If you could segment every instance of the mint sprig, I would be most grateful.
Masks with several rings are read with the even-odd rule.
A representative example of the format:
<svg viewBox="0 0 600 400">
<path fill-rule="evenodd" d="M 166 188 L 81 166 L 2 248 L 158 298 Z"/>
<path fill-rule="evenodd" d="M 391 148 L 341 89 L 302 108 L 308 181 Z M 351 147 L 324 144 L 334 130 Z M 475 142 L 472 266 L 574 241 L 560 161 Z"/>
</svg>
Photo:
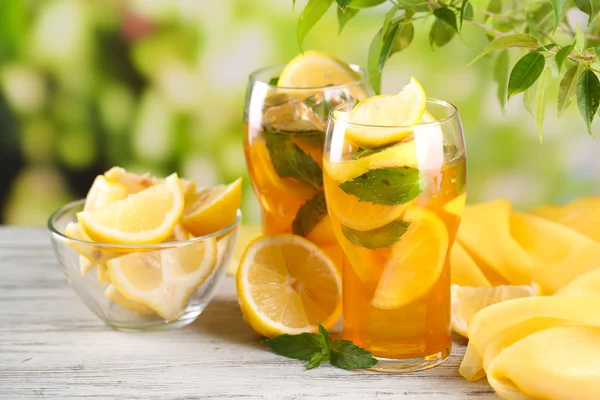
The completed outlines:
<svg viewBox="0 0 600 400">
<path fill-rule="evenodd" d="M 372 230 L 362 231 L 355 230 L 346 226 L 341 226 L 341 231 L 348 241 L 355 245 L 373 250 L 388 247 L 397 242 L 406 232 L 410 224 L 409 222 L 399 221 L 393 221 L 383 226 Z"/>
<path fill-rule="evenodd" d="M 312 230 L 327 213 L 325 197 L 323 192 L 320 192 L 316 195 L 307 201 L 300 207 L 292 224 L 292 233 L 297 235 L 304 236 Z"/>
<path fill-rule="evenodd" d="M 279 355 L 308 362 L 306 366 L 307 370 L 316 368 L 326 361 L 329 361 L 333 366 L 344 369 L 361 369 L 373 367 L 378 362 L 371 353 L 347 340 L 339 339 L 331 341 L 328 331 L 318 322 L 319 333 L 302 333 L 298 335 L 290 335 L 284 334 L 264 341 L 272 351 Z"/>
</svg>

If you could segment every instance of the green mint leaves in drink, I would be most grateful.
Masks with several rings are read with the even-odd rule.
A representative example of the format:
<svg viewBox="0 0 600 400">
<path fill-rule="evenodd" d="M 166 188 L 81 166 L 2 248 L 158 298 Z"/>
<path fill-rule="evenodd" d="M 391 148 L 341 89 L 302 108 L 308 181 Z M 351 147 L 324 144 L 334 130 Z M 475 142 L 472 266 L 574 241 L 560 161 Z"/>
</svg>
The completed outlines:
<svg viewBox="0 0 600 400">
<path fill-rule="evenodd" d="M 300 207 L 292 224 L 292 232 L 297 235 L 304 236 L 312 230 L 327 213 L 327 211 L 324 193 L 320 192 L 314 197 L 308 200 Z"/>
<path fill-rule="evenodd" d="M 373 250 L 388 247 L 397 242 L 408 229 L 410 223 L 402 221 L 393 221 L 383 226 L 372 230 L 362 231 L 355 230 L 345 226 L 341 226 L 341 231 L 348 241 L 357 246 Z"/>
<path fill-rule="evenodd" d="M 340 184 L 339 187 L 346 193 L 358 197 L 361 201 L 384 205 L 395 205 L 404 204 L 416 198 L 423 190 L 426 183 L 419 169 L 406 166 L 398 166 L 371 170 L 351 180 Z"/>
<path fill-rule="evenodd" d="M 339 339 L 331 341 L 329 334 L 325 328 L 319 323 L 319 333 L 304 333 L 297 335 L 289 335 L 285 334 L 264 341 L 272 351 L 279 355 L 300 360 L 307 361 L 306 369 L 311 369 L 316 368 L 324 362 L 329 361 L 333 366 L 344 369 L 360 369 L 369 368 L 373 366 L 378 362 L 371 353 L 347 340 Z"/>
</svg>

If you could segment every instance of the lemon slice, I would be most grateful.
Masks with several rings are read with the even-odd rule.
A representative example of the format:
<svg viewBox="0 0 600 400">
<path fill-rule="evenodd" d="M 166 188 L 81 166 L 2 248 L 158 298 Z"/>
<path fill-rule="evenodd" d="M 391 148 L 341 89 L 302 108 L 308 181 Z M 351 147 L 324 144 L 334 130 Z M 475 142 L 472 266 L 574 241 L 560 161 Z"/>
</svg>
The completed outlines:
<svg viewBox="0 0 600 400">
<path fill-rule="evenodd" d="M 183 241 L 191 239 L 194 237 L 181 223 L 177 223 L 174 227 L 172 232 L 170 236 L 165 239 L 165 242 Z"/>
<path fill-rule="evenodd" d="M 451 284 L 452 312 L 452 324 L 453 330 L 463 336 L 468 338 L 468 324 L 476 313 L 482 309 L 491 305 L 504 301 L 518 298 L 529 297 L 538 295 L 538 288 L 536 284 L 528 285 L 503 285 L 492 287 L 470 287 Z"/>
<path fill-rule="evenodd" d="M 418 166 L 417 145 L 415 141 L 411 140 L 362 157 L 352 160 L 336 162 L 325 160 L 324 165 L 326 171 L 332 178 L 341 183 L 351 180 L 373 169 L 403 166 Z"/>
<path fill-rule="evenodd" d="M 406 86 L 396 95 L 381 95 L 359 102 L 347 116 L 349 122 L 362 125 L 371 125 L 375 127 L 353 127 L 346 130 L 346 139 L 358 146 L 371 149 L 380 147 L 402 141 L 412 133 L 410 127 L 419 123 L 424 115 L 426 107 L 426 95 L 422 86 L 415 78 L 411 78 L 410 83 Z"/>
<path fill-rule="evenodd" d="M 84 211 L 92 211 L 100 209 L 109 204 L 127 197 L 128 193 L 125 186 L 117 182 L 111 182 L 101 175 L 98 175 L 94 181 L 86 197 L 86 203 L 85 201 Z"/>
<path fill-rule="evenodd" d="M 300 236 L 283 234 L 260 237 L 250 244 L 245 253 L 237 273 L 238 300 L 247 323 L 258 333 L 269 338 L 281 334 L 298 334 L 304 332 L 317 330 L 317 322 L 321 322 L 328 330 L 336 323 L 341 314 L 341 277 L 334 264 L 317 246 Z"/>
<path fill-rule="evenodd" d="M 170 321 L 179 318 L 183 312 L 191 295 L 211 274 L 217 263 L 217 245 L 214 237 L 202 241 L 179 247 L 156 251 L 131 253 L 111 260 L 107 263 L 112 283 L 120 293 L 128 299 L 137 303 L 145 304 L 166 320 Z"/>
<path fill-rule="evenodd" d="M 79 262 L 81 275 L 84 276 L 92 270 L 96 264 L 100 264 L 104 263 L 110 259 L 118 256 L 120 254 L 93 245 L 91 238 L 87 235 L 79 223 L 69 222 L 65 228 L 65 236 L 74 239 L 86 242 L 90 242 L 89 244 L 73 243 L 68 243 L 68 245 L 76 251 L 80 256 Z"/>
<path fill-rule="evenodd" d="M 102 285 L 109 284 L 111 283 L 111 279 L 110 274 L 109 274 L 107 265 L 103 263 L 104 264 L 98 264 L 97 271 L 97 276 L 98 280 Z"/>
<path fill-rule="evenodd" d="M 164 179 L 157 178 L 152 176 L 148 173 L 141 175 L 131 173 L 120 167 L 114 167 L 103 174 L 108 181 L 121 184 L 126 190 L 128 194 L 135 194 L 155 185 L 165 183 Z M 185 198 L 188 199 L 195 193 L 196 189 L 195 181 L 183 179 L 179 179 Z"/>
<path fill-rule="evenodd" d="M 382 309 L 395 309 L 406 305 L 424 296 L 437 281 L 442 273 L 447 255 L 449 242 L 448 233 L 442 220 L 433 212 L 418 206 L 411 206 L 406 209 L 403 220 L 410 223 L 408 230 L 392 248 L 392 255 L 381 276 L 371 303 L 374 307 Z"/>
<path fill-rule="evenodd" d="M 151 314 L 155 312 L 149 307 L 141 303 L 138 303 L 130 300 L 119 292 L 114 285 L 110 284 L 107 287 L 104 293 L 105 297 L 127 309 L 143 314 Z"/>
<path fill-rule="evenodd" d="M 182 216 L 182 223 L 194 236 L 201 236 L 216 232 L 232 224 L 236 218 L 237 212 L 241 202 L 242 186 L 242 180 L 240 178 L 228 185 L 221 185 L 208 189 L 201 190 L 191 199 Z"/>
<path fill-rule="evenodd" d="M 360 80 L 360 75 L 347 64 L 326 53 L 318 51 L 305 51 L 304 53 L 297 56 L 288 63 L 281 73 L 278 82 L 278 86 L 294 88 L 312 88 L 346 84 Z"/>
<path fill-rule="evenodd" d="M 180 217 L 184 207 L 184 196 L 177 175 L 173 174 L 166 179 L 164 183 L 153 186 L 136 194 L 130 195 L 125 199 L 114 202 L 99 210 L 93 211 L 84 211 L 77 214 L 78 220 L 88 236 L 95 241 L 100 242 L 123 244 L 133 244 L 156 243 L 161 242 L 169 236 Z"/>
<path fill-rule="evenodd" d="M 335 236 L 329 215 L 326 215 L 319 220 L 319 221 L 308 233 L 305 237 L 310 241 L 320 246 L 322 245 L 335 244 L 338 242 Z"/>
</svg>

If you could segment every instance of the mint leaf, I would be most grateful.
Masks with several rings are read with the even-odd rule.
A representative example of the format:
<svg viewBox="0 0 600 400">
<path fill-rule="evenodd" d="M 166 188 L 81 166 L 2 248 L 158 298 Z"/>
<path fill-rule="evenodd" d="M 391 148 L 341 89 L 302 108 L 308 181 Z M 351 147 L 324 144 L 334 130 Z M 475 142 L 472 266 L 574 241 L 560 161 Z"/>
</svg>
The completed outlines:
<svg viewBox="0 0 600 400">
<path fill-rule="evenodd" d="M 312 333 L 302 333 L 298 335 L 280 335 L 271 339 L 263 340 L 271 350 L 277 354 L 285 357 L 308 361 L 312 359 L 313 355 L 317 353 L 321 354 L 323 348 L 323 344 L 319 335 Z"/>
<path fill-rule="evenodd" d="M 393 244 L 396 243 L 407 230 L 410 224 L 411 223 L 400 221 L 392 221 L 392 222 L 381 227 L 366 231 L 358 231 L 345 226 L 341 226 L 341 231 L 348 241 L 357 246 L 373 250 L 388 247 Z"/>
<path fill-rule="evenodd" d="M 269 80 L 269 85 L 274 86 L 276 86 L 278 84 L 279 76 L 275 77 L 274 77 Z"/>
<path fill-rule="evenodd" d="M 280 124 L 265 129 L 270 129 L 270 133 L 274 133 L 294 138 L 314 148 L 323 149 L 325 141 L 325 131 L 318 129 L 312 121 L 302 120 L 298 120 L 292 122 Z"/>
<path fill-rule="evenodd" d="M 331 345 L 331 353 L 330 360 L 331 364 L 339 368 L 346 369 L 355 369 L 368 368 L 373 366 L 378 362 L 371 353 L 355 345 L 350 341 L 341 339 L 337 339 Z"/>
<path fill-rule="evenodd" d="M 354 160 L 360 159 L 377 153 L 382 151 L 396 144 L 392 144 L 385 146 L 381 147 L 372 149 L 365 149 L 361 148 L 355 152 L 351 155 L 351 159 Z"/>
<path fill-rule="evenodd" d="M 323 182 L 322 171 L 320 167 L 317 163 L 311 156 L 307 154 L 286 135 L 279 132 L 273 128 L 263 127 L 266 145 L 274 168 L 279 177 L 284 178 L 293 178 L 319 191 Z"/>
<path fill-rule="evenodd" d="M 338 185 L 345 193 L 356 196 L 362 201 L 385 205 L 394 205 L 407 203 L 417 197 L 422 191 L 426 183 L 418 169 L 406 166 L 394 167 L 371 170 L 351 180 Z"/>
<path fill-rule="evenodd" d="M 329 334 L 327 330 L 323 326 L 319 321 L 318 324 L 318 328 L 322 345 L 323 345 L 322 352 L 326 357 L 328 360 L 330 356 L 330 347 L 331 343 Z"/>
<path fill-rule="evenodd" d="M 300 207 L 292 224 L 292 232 L 297 235 L 304 236 L 312 230 L 317 224 L 327 213 L 325 198 L 323 192 L 321 192 L 311 199 L 307 201 Z"/>
<path fill-rule="evenodd" d="M 306 367 L 307 370 L 310 370 L 319 367 L 320 365 L 323 361 L 327 361 L 327 357 L 322 353 L 314 353 L 310 360 L 309 361 Z"/>
</svg>

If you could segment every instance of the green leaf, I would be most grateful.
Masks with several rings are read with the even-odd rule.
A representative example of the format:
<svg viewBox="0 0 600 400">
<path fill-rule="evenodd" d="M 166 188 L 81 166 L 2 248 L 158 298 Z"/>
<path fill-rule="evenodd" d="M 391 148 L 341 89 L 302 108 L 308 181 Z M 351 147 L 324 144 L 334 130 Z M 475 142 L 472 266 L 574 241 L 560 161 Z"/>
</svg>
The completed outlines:
<svg viewBox="0 0 600 400">
<path fill-rule="evenodd" d="M 12 0 L 2 3 L 2 10 L 0 13 L 0 60 L 5 61 L 16 56 L 23 47 L 22 44 L 25 37 L 26 21 L 26 0 Z"/>
<path fill-rule="evenodd" d="M 556 47 L 556 44 L 552 43 L 544 45 L 543 45 L 534 50 L 540 52 L 546 51 L 549 51 Z"/>
<path fill-rule="evenodd" d="M 513 68 L 510 74 L 508 86 L 508 98 L 509 98 L 518 93 L 522 92 L 533 85 L 543 71 L 545 64 L 545 59 L 543 54 L 533 51 L 527 54 L 518 61 Z"/>
<path fill-rule="evenodd" d="M 279 76 L 275 77 L 274 77 L 269 80 L 269 85 L 274 86 L 276 86 L 278 84 Z"/>
<path fill-rule="evenodd" d="M 410 223 L 401 221 L 392 221 L 392 222 L 381 227 L 366 231 L 358 231 L 345 226 L 341 226 L 341 231 L 348 241 L 357 246 L 373 250 L 388 247 L 397 242 L 407 230 Z"/>
<path fill-rule="evenodd" d="M 315 353 L 321 353 L 323 346 L 319 335 L 312 333 L 302 333 L 297 335 L 280 335 L 273 338 L 264 340 L 264 341 L 271 350 L 277 354 L 285 357 L 308 361 L 312 358 Z"/>
<path fill-rule="evenodd" d="M 399 8 L 399 5 L 395 5 L 387 12 L 385 17 L 379 38 L 379 49 L 380 47 L 378 66 L 379 70 L 382 71 L 385 64 L 390 55 L 391 51 L 392 44 L 395 38 L 396 33 L 399 27 L 398 24 L 392 25 L 392 22 L 395 15 Z"/>
<path fill-rule="evenodd" d="M 378 362 L 371 353 L 355 345 L 348 340 L 338 339 L 333 342 L 331 346 L 331 355 L 330 360 L 331 364 L 339 368 L 348 369 L 352 369 L 369 368 L 373 366 Z"/>
<path fill-rule="evenodd" d="M 337 13 L 339 29 L 339 34 L 341 34 L 343 30 L 343 29 L 349 20 L 350 20 L 355 16 L 356 16 L 360 9 L 356 9 L 348 8 L 344 11 L 343 12 L 341 8 L 338 8 Z"/>
<path fill-rule="evenodd" d="M 338 4 L 338 8 L 343 11 L 346 11 L 346 9 L 348 6 L 352 1 L 353 0 L 336 0 L 337 4 Z"/>
<path fill-rule="evenodd" d="M 467 5 L 470 5 L 469 0 L 462 0 L 462 2 L 459 14 L 460 27 L 462 30 L 463 21 L 465 17 L 465 13 Z"/>
<path fill-rule="evenodd" d="M 559 25 L 562 13 L 565 0 L 550 0 L 550 2 L 553 8 L 554 12 L 554 27 L 552 33 L 554 33 Z"/>
<path fill-rule="evenodd" d="M 524 91 L 523 102 L 525 108 L 528 113 L 532 116 L 534 116 L 532 106 L 532 98 L 531 100 L 532 94 L 532 88 L 530 87 Z"/>
<path fill-rule="evenodd" d="M 397 3 L 401 5 L 406 10 L 411 10 L 415 12 L 430 12 L 431 8 L 431 7 L 426 1 L 422 0 L 397 0 Z"/>
<path fill-rule="evenodd" d="M 583 68 L 582 64 L 577 64 L 568 70 L 565 74 L 561 81 L 559 86 L 559 90 L 557 106 L 557 117 L 560 118 L 564 112 L 570 105 L 572 97 L 576 94 L 577 84 L 578 80 Z"/>
<path fill-rule="evenodd" d="M 474 11 L 472 6 L 470 2 L 469 2 L 466 7 L 464 13 L 464 18 L 468 20 L 473 20 L 474 15 Z"/>
<path fill-rule="evenodd" d="M 575 4 L 580 10 L 589 15 L 589 24 L 591 24 L 594 20 L 600 10 L 600 0 L 574 0 Z"/>
<path fill-rule="evenodd" d="M 548 89 L 550 85 L 552 74 L 551 67 L 547 67 L 542 74 L 537 85 L 536 91 L 535 102 L 535 118 L 539 136 L 541 144 L 543 140 L 542 131 L 543 133 L 543 126 L 546 109 L 548 93 Z"/>
<path fill-rule="evenodd" d="M 503 4 L 502 0 L 490 0 L 489 4 L 488 5 L 487 11 L 494 14 L 501 14 L 502 12 Z"/>
<path fill-rule="evenodd" d="M 380 41 L 381 31 L 379 31 L 374 37 L 371 41 L 368 54 L 367 69 L 367 73 L 370 84 L 375 94 L 379 94 L 381 89 L 381 71 L 379 68 L 379 62 L 381 51 L 381 45 Z"/>
<path fill-rule="evenodd" d="M 302 49 L 302 44 L 306 35 L 323 16 L 330 7 L 334 0 L 309 0 L 300 16 L 297 26 L 297 42 L 300 49 Z"/>
<path fill-rule="evenodd" d="M 405 49 L 411 44 L 414 37 L 414 27 L 411 22 L 405 23 L 400 23 L 399 29 L 396 33 L 394 42 L 391 49 L 390 56 Z"/>
<path fill-rule="evenodd" d="M 585 38 L 584 34 L 579 25 L 578 23 L 577 26 L 575 38 L 575 49 L 576 49 L 578 53 L 582 53 L 584 51 L 585 47 Z"/>
<path fill-rule="evenodd" d="M 594 47 L 594 51 L 597 59 L 600 60 L 600 47 Z"/>
<path fill-rule="evenodd" d="M 377 6 L 387 1 L 385 0 L 353 0 L 349 5 L 350 8 L 367 8 Z"/>
<path fill-rule="evenodd" d="M 311 199 L 307 200 L 299 209 L 292 223 L 292 233 L 297 235 L 304 236 L 310 232 L 327 213 L 325 198 L 323 193 L 321 192 Z"/>
<path fill-rule="evenodd" d="M 311 358 L 307 364 L 306 369 L 309 370 L 319 367 L 320 365 L 323 361 L 327 361 L 327 357 L 322 353 L 314 353 Z"/>
<path fill-rule="evenodd" d="M 351 160 L 355 160 L 375 154 L 384 150 L 396 144 L 392 144 L 385 146 L 381 147 L 372 149 L 365 149 L 361 148 L 353 153 L 351 156 Z"/>
<path fill-rule="evenodd" d="M 516 47 L 522 47 L 527 48 L 538 47 L 540 44 L 539 40 L 534 36 L 528 34 L 518 33 L 503 36 L 489 42 L 483 51 L 477 55 L 475 59 L 468 64 L 470 65 L 489 53 L 497 50 L 501 50 Z"/>
<path fill-rule="evenodd" d="M 371 170 L 349 181 L 342 183 L 339 186 L 345 193 L 356 196 L 362 201 L 371 202 L 376 204 L 391 205 L 404 204 L 416 198 L 422 191 L 426 183 L 418 169 L 406 166 L 392 167 Z"/>
<path fill-rule="evenodd" d="M 506 104 L 507 96 L 507 89 L 509 73 L 509 54 L 507 50 L 505 50 L 500 53 L 496 59 L 494 67 L 493 75 L 494 79 L 498 85 L 497 91 L 497 95 L 502 108 L 504 109 Z"/>
<path fill-rule="evenodd" d="M 577 102 L 579 111 L 586 124 L 589 134 L 594 136 L 591 129 L 591 126 L 600 102 L 600 82 L 595 73 L 588 69 L 585 69 L 578 80 L 577 87 Z"/>
<path fill-rule="evenodd" d="M 454 36 L 456 31 L 452 28 L 446 23 L 441 21 L 440 19 L 436 19 L 433 23 L 431 27 L 429 34 L 430 44 L 433 49 L 434 45 L 442 47 L 451 41 Z"/>
<path fill-rule="evenodd" d="M 458 32 L 457 22 L 456 19 L 456 15 L 453 11 L 448 8 L 444 7 L 440 8 L 436 8 L 434 11 L 434 15 L 440 20 L 446 23 L 447 24 L 457 32 Z"/>
<path fill-rule="evenodd" d="M 320 191 L 323 182 L 322 171 L 319 165 L 311 156 L 307 154 L 291 140 L 289 136 L 278 132 L 274 128 L 264 127 L 264 136 L 268 151 L 274 168 L 279 177 L 284 178 L 293 178 L 310 187 Z"/>
<path fill-rule="evenodd" d="M 562 48 L 556 53 L 555 57 L 555 61 L 557 65 L 558 71 L 560 72 L 564 63 L 567 58 L 572 52 L 575 46 L 575 43 L 574 43 L 570 45 Z"/>
<path fill-rule="evenodd" d="M 319 322 L 318 323 L 318 329 L 320 337 L 321 345 L 322 343 L 323 348 L 322 352 L 329 358 L 330 351 L 330 347 L 331 343 L 329 334 L 326 328 Z"/>
</svg>

